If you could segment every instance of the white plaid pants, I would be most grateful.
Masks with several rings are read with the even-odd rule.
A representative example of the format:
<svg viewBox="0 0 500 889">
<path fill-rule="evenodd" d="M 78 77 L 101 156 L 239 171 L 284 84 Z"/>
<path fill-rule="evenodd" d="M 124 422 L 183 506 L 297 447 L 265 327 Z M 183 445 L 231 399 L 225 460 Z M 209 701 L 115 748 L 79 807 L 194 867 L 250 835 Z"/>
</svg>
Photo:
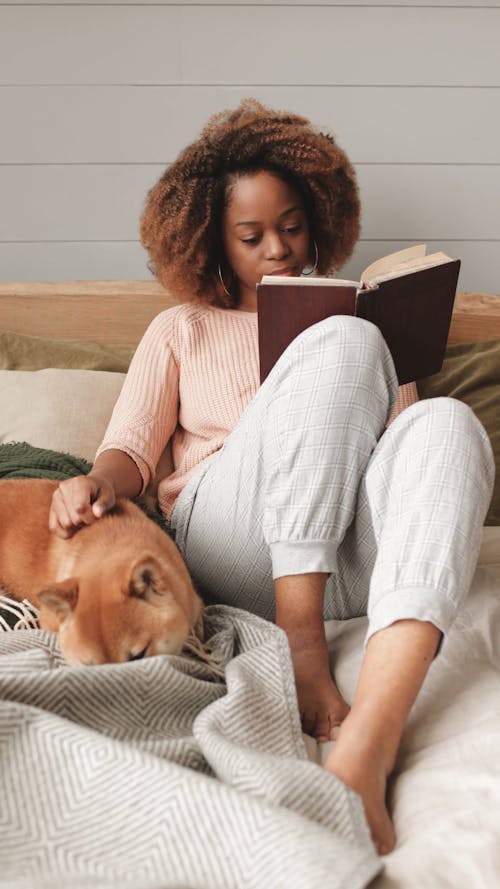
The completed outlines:
<svg viewBox="0 0 500 889">
<path fill-rule="evenodd" d="M 479 551 L 482 527 L 491 497 L 494 467 L 490 444 L 483 427 L 469 408 L 455 399 L 441 398 L 422 401 L 405 410 L 385 429 L 398 388 L 392 358 L 376 326 L 360 319 L 336 316 L 314 325 L 299 336 L 285 351 L 216 456 L 186 486 L 177 501 L 172 518 L 177 543 L 205 600 L 242 608 L 273 621 L 274 617 L 274 577 L 322 571 L 329 574 L 325 589 L 324 619 L 343 619 L 369 614 L 368 635 L 406 617 L 429 621 L 446 633 L 471 582 Z"/>
</svg>

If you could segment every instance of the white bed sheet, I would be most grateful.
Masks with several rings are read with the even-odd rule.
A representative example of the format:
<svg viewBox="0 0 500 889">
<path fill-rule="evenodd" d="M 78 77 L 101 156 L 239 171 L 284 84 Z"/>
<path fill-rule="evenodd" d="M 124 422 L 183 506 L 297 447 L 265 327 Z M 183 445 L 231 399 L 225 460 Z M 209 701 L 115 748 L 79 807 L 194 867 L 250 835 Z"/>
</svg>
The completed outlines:
<svg viewBox="0 0 500 889">
<path fill-rule="evenodd" d="M 470 593 L 451 630 L 440 654 L 433 664 L 406 726 L 395 771 L 390 783 L 388 797 L 397 836 L 396 850 L 385 858 L 385 871 L 373 884 L 373 889 L 496 889 L 500 886 L 500 527 L 484 528 L 482 549 Z M 361 662 L 366 618 L 344 622 L 328 622 L 327 629 L 333 670 L 340 690 L 347 700 L 352 700 Z M 324 761 L 332 744 L 319 745 L 308 739 L 310 758 Z"/>
</svg>

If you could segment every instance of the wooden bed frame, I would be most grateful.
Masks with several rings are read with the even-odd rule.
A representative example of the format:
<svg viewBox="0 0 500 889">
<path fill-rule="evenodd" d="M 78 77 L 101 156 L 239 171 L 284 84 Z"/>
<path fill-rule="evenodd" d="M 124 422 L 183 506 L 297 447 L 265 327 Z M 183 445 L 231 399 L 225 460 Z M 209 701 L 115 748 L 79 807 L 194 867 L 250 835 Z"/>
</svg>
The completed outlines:
<svg viewBox="0 0 500 889">
<path fill-rule="evenodd" d="M 0 328 L 27 334 L 56 338 L 90 340 L 105 345 L 136 345 L 151 319 L 162 310 L 176 304 L 173 299 L 157 282 L 147 281 L 117 280 L 113 281 L 38 282 L 0 282 Z M 449 339 L 449 343 L 477 342 L 500 338 L 500 296 L 482 293 L 459 293 L 456 298 Z"/>
</svg>

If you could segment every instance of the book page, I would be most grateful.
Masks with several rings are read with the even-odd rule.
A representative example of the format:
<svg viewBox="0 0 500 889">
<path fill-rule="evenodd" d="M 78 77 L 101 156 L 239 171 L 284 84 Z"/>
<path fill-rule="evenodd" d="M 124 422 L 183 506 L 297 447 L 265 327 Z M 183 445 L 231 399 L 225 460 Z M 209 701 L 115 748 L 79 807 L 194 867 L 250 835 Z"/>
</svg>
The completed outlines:
<svg viewBox="0 0 500 889">
<path fill-rule="evenodd" d="M 373 275 L 367 282 L 363 281 L 364 286 L 369 286 L 425 269 L 448 263 L 454 261 L 443 252 L 437 252 L 428 256 L 418 257 L 402 262 L 385 270 L 381 273 Z"/>
<path fill-rule="evenodd" d="M 426 245 L 422 244 L 400 250 L 379 259 L 370 264 L 363 272 L 361 278 L 361 282 L 372 281 L 377 277 L 390 271 L 401 263 L 426 256 Z"/>
<path fill-rule="evenodd" d="M 327 277 L 303 276 L 269 275 L 264 275 L 261 280 L 260 284 L 298 285 L 307 286 L 311 285 L 318 286 L 350 286 L 358 288 L 360 286 L 360 282 Z"/>
</svg>

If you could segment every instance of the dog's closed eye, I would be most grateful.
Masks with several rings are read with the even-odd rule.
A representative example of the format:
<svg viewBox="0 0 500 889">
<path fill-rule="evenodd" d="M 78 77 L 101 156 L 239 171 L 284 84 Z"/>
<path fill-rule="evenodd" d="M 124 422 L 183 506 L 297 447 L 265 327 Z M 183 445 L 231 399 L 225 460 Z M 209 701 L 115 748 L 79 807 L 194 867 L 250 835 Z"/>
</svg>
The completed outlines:
<svg viewBox="0 0 500 889">
<path fill-rule="evenodd" d="M 149 644 L 144 648 L 144 649 L 134 655 L 131 651 L 128 655 L 127 660 L 128 662 L 143 659 L 146 655 Z"/>
</svg>

